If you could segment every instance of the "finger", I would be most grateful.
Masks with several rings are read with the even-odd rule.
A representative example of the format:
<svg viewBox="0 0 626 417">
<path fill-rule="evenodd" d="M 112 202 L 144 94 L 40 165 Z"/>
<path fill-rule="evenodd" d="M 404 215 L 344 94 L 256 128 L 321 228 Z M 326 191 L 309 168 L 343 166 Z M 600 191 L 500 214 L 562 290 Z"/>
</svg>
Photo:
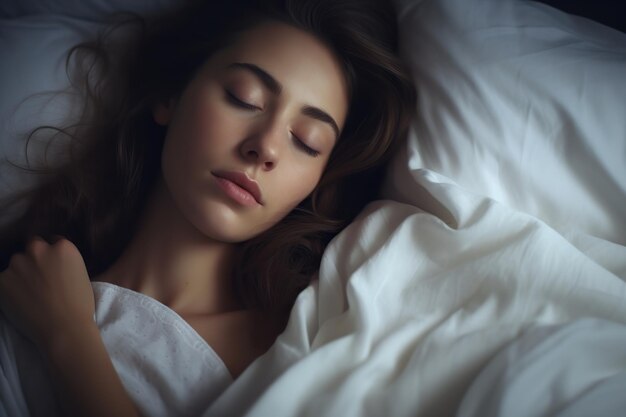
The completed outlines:
<svg viewBox="0 0 626 417">
<path fill-rule="evenodd" d="M 49 243 L 40 236 L 34 236 L 26 245 L 26 253 L 34 260 L 40 259 L 43 254 L 44 254 L 49 247 Z"/>
<path fill-rule="evenodd" d="M 22 253 L 17 253 L 12 256 L 10 260 L 9 267 L 6 271 L 10 271 L 12 279 L 18 279 L 22 282 L 25 282 L 36 276 L 37 272 L 37 267 L 35 262 L 29 255 Z"/>
<path fill-rule="evenodd" d="M 66 240 L 66 237 L 62 235 L 54 234 L 50 239 L 50 243 L 53 244 L 57 243 L 60 241 Z"/>
<path fill-rule="evenodd" d="M 38 235 L 37 235 L 35 236 L 34 236 L 27 242 L 26 247 L 26 251 L 29 252 L 35 252 L 41 249 L 38 248 L 44 247 L 48 245 L 47 241 L 43 239 L 44 238 Z"/>
<path fill-rule="evenodd" d="M 11 270 L 15 275 L 20 275 L 26 273 L 28 270 L 28 265 L 32 263 L 32 262 L 25 253 L 16 253 L 11 256 L 9 263 L 9 266 L 7 270 Z"/>
<path fill-rule="evenodd" d="M 53 245 L 53 246 L 57 252 L 66 256 L 81 256 L 80 252 L 74 243 L 66 238 L 62 238 Z"/>
</svg>

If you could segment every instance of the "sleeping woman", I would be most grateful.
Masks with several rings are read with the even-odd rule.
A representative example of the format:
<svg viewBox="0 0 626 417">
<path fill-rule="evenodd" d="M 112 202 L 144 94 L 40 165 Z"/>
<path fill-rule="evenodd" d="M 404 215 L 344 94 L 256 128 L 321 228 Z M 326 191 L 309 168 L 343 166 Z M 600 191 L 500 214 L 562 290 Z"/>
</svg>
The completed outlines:
<svg viewBox="0 0 626 417">
<path fill-rule="evenodd" d="M 74 48 L 70 54 L 75 85 L 84 92 L 85 110 L 80 123 L 54 131 L 72 139 L 67 161 L 45 170 L 46 180 L 18 198 L 28 204 L 23 214 L 1 232 L 0 306 L 4 315 L 2 338 L 17 330 L 12 340 L 28 341 L 45 365 L 45 385 L 19 381 L 29 414 L 38 414 L 31 398 L 48 385 L 62 415 L 195 415 L 272 345 L 284 328 L 295 298 L 313 279 L 326 246 L 377 193 L 386 160 L 405 131 L 415 100 L 413 86 L 396 53 L 396 16 L 387 1 L 339 0 L 231 1 L 192 3 L 172 14 L 137 24 L 130 22 L 122 26 L 137 30 L 120 40 L 109 34 Z M 166 365 L 182 349 L 185 361 Z M 171 386 L 166 394 L 151 385 Z M 150 405 L 158 398 L 168 407 Z M 204 368 L 208 355 L 213 365 Z M 188 341 L 176 345 L 177 337 Z"/>
</svg>

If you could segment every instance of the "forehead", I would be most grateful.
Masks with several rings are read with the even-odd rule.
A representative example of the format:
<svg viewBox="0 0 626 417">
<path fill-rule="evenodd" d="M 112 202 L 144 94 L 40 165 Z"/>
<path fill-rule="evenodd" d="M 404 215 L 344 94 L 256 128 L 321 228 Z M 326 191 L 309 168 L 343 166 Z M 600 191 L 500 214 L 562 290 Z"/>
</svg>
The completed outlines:
<svg viewBox="0 0 626 417">
<path fill-rule="evenodd" d="M 312 35 L 302 30 L 280 22 L 265 22 L 243 32 L 231 43 L 212 57 L 208 64 L 215 69 L 224 68 L 235 62 L 251 63 L 263 69 L 278 81 L 283 87 L 281 94 L 288 99 L 304 104 L 322 108 L 333 116 L 342 127 L 345 121 L 348 105 L 348 90 L 344 72 L 340 62 L 332 51 L 323 43 Z"/>
</svg>

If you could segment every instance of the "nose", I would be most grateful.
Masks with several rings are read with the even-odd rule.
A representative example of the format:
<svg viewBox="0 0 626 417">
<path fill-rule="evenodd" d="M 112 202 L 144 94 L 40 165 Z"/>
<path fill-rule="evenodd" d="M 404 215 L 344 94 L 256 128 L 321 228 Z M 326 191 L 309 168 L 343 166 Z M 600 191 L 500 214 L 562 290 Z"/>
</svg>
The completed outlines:
<svg viewBox="0 0 626 417">
<path fill-rule="evenodd" d="M 240 153 L 245 160 L 259 166 L 266 171 L 272 171 L 278 164 L 281 143 L 280 134 L 280 130 L 275 126 L 260 126 L 254 130 L 242 143 L 240 147 Z"/>
</svg>

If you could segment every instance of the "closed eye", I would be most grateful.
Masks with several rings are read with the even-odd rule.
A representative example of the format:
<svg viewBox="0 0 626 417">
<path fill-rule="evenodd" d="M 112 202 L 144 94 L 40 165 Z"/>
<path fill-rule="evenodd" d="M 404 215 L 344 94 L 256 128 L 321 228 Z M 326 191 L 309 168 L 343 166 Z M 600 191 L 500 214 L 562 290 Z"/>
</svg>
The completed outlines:
<svg viewBox="0 0 626 417">
<path fill-rule="evenodd" d="M 257 106 L 244 101 L 239 98 L 234 94 L 231 92 L 225 89 L 226 97 L 229 102 L 237 107 L 249 110 L 261 110 L 261 108 Z"/>
<path fill-rule="evenodd" d="M 313 157 L 316 157 L 320 155 L 320 152 L 310 147 L 303 141 L 299 138 L 292 132 L 292 137 L 295 144 L 298 148 L 307 154 Z"/>
</svg>

